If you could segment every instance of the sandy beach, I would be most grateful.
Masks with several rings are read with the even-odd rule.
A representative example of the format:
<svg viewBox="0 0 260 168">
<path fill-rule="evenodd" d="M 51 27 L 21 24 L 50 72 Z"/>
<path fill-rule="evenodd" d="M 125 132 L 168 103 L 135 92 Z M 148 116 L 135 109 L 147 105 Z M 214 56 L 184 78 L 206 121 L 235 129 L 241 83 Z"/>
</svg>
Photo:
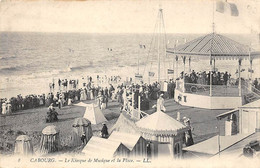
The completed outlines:
<svg viewBox="0 0 260 168">
<path fill-rule="evenodd" d="M 14 149 L 14 141 L 18 134 L 22 132 L 30 136 L 34 145 L 34 150 L 37 151 L 39 147 L 39 142 L 42 129 L 51 124 L 55 125 L 60 131 L 61 142 L 62 148 L 60 153 L 68 152 L 74 154 L 80 152 L 80 148 L 73 148 L 69 146 L 70 137 L 72 129 L 72 124 L 75 118 L 83 117 L 85 111 L 84 107 L 74 106 L 65 106 L 60 111 L 57 107 L 56 109 L 59 114 L 58 116 L 59 120 L 58 122 L 50 123 L 45 123 L 45 119 L 47 111 L 47 107 L 42 107 L 38 108 L 19 111 L 10 115 L 5 116 L 1 115 L 0 118 L 1 123 L 0 127 L 1 129 L 0 134 L 1 154 L 11 154 Z M 195 143 L 205 140 L 209 138 L 218 134 L 218 124 L 216 116 L 226 111 L 227 110 L 211 110 L 187 107 L 182 106 L 173 101 L 173 99 L 168 99 L 165 103 L 166 109 L 166 113 L 175 119 L 177 116 L 177 112 L 179 111 L 182 119 L 184 116 L 191 118 L 191 124 L 194 129 L 193 134 Z M 120 104 L 116 102 L 111 102 L 111 99 L 109 102 L 108 108 L 102 111 L 107 119 L 108 120 L 107 125 L 110 132 L 111 129 L 116 122 L 120 114 Z M 102 123 L 97 125 L 92 125 L 93 132 L 94 136 L 100 136 L 100 131 L 102 127 Z M 154 109 L 146 111 L 148 114 L 152 114 Z M 90 103 L 93 101 L 85 101 L 85 103 Z M 150 102 L 150 105 L 155 104 L 155 102 Z M 221 131 L 225 128 L 221 127 Z M 220 125 L 224 126 L 223 124 Z"/>
</svg>

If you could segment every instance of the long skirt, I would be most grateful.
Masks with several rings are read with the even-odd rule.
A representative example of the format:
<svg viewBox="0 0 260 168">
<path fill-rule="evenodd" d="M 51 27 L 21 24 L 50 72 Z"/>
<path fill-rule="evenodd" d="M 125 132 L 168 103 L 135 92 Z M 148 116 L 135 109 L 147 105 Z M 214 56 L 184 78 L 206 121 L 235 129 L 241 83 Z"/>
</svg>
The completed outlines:
<svg viewBox="0 0 260 168">
<path fill-rule="evenodd" d="M 2 114 L 6 114 L 7 113 L 6 106 L 2 106 Z"/>
<path fill-rule="evenodd" d="M 68 100 L 68 104 L 69 106 L 72 105 L 72 99 L 69 98 Z"/>
<path fill-rule="evenodd" d="M 93 100 L 94 98 L 93 92 L 91 92 L 90 95 L 90 99 Z"/>
<path fill-rule="evenodd" d="M 101 103 L 101 109 L 106 109 L 106 103 Z"/>
</svg>

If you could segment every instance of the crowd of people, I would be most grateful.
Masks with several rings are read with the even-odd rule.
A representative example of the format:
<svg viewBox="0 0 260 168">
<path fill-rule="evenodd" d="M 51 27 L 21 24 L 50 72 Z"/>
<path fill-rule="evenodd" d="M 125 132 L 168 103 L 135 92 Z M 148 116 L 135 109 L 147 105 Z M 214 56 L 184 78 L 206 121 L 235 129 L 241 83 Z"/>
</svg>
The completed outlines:
<svg viewBox="0 0 260 168">
<path fill-rule="evenodd" d="M 51 104 L 55 107 L 59 107 L 60 109 L 65 105 L 70 105 L 74 102 L 79 101 L 92 100 L 96 100 L 98 105 L 101 109 L 105 109 L 108 105 L 108 100 L 110 99 L 114 101 L 117 101 L 122 104 L 122 109 L 129 109 L 129 105 L 133 106 L 132 105 L 132 91 L 134 94 L 134 104 L 133 102 L 134 108 L 138 108 L 138 96 L 141 95 L 141 107 L 143 111 L 149 108 L 149 100 L 155 100 L 159 97 L 161 89 L 161 83 L 155 82 L 151 84 L 129 84 L 133 81 L 130 77 L 128 82 L 122 81 L 122 78 L 119 76 L 113 76 L 109 77 L 97 75 L 95 83 L 91 76 L 88 76 L 82 84 L 83 86 L 81 89 L 79 86 L 79 80 L 58 79 L 56 83 L 54 81 L 50 84 L 50 92 L 46 94 L 39 94 L 41 95 L 31 94 L 24 97 L 20 94 L 15 97 L 8 99 L 4 98 L 0 99 L 0 108 L 2 114 L 10 114 L 19 110 L 23 110 L 35 108 L 44 106 L 48 108 Z M 170 98 L 173 98 L 174 94 L 175 84 L 172 79 L 168 84 L 167 92 L 164 93 Z M 105 82 L 104 81 L 111 84 L 102 87 L 98 84 Z M 57 83 L 58 88 L 55 88 L 55 84 Z"/>
<path fill-rule="evenodd" d="M 184 75 L 185 83 L 191 83 L 205 85 L 210 85 L 210 73 L 212 76 L 212 84 L 215 85 L 227 85 L 229 80 L 230 80 L 231 76 L 231 74 L 226 71 L 227 72 L 220 72 L 214 71 L 210 72 L 209 70 L 208 74 L 206 71 L 200 72 L 196 72 L 193 70 L 190 74 L 186 73 L 182 72 L 181 75 L 182 80 Z"/>
</svg>

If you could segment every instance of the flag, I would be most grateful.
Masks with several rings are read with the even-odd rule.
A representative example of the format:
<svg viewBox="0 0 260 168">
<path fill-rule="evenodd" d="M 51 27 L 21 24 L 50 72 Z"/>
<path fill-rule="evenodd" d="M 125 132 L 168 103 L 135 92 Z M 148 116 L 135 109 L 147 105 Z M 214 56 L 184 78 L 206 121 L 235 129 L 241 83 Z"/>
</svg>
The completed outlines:
<svg viewBox="0 0 260 168">
<path fill-rule="evenodd" d="M 236 4 L 232 3 L 229 3 L 231 12 L 231 16 L 238 16 L 239 14 L 239 12 L 237 8 Z"/>
<path fill-rule="evenodd" d="M 221 1 L 217 1 L 216 4 L 216 11 L 225 14 L 223 13 L 228 13 L 232 16 L 239 16 L 239 12 L 237 8 L 237 5 L 233 3 L 230 3 Z"/>
<path fill-rule="evenodd" d="M 240 72 L 246 71 L 245 70 L 245 69 L 241 69 Z M 236 70 L 235 74 L 239 73 L 238 72 L 238 70 Z"/>
<path fill-rule="evenodd" d="M 149 76 L 152 77 L 156 74 L 153 72 L 149 72 Z"/>
<path fill-rule="evenodd" d="M 174 74 L 174 70 L 170 69 L 168 69 L 168 74 Z"/>
<path fill-rule="evenodd" d="M 222 13 L 224 13 L 225 3 L 221 1 L 216 1 L 216 11 Z"/>
<path fill-rule="evenodd" d="M 249 68 L 248 67 L 248 72 L 250 72 L 254 73 L 254 70 L 252 70 Z"/>
<path fill-rule="evenodd" d="M 139 78 L 142 79 L 143 78 L 142 75 L 138 74 L 135 74 L 135 78 Z"/>
</svg>

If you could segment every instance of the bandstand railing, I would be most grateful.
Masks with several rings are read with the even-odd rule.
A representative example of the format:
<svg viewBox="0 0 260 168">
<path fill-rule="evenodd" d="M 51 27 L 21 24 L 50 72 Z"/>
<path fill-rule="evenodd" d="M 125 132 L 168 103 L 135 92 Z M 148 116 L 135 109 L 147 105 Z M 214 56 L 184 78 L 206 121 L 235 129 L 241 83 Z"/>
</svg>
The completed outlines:
<svg viewBox="0 0 260 168">
<path fill-rule="evenodd" d="M 210 85 L 197 84 L 193 83 L 185 83 L 183 86 L 183 80 L 180 80 L 176 81 L 176 89 L 184 93 L 188 93 L 192 94 L 209 96 L 210 94 Z M 238 97 L 239 95 L 239 90 L 238 85 L 212 85 L 212 96 L 216 96 L 231 97 Z M 185 87 L 185 89 L 182 88 Z"/>
</svg>

